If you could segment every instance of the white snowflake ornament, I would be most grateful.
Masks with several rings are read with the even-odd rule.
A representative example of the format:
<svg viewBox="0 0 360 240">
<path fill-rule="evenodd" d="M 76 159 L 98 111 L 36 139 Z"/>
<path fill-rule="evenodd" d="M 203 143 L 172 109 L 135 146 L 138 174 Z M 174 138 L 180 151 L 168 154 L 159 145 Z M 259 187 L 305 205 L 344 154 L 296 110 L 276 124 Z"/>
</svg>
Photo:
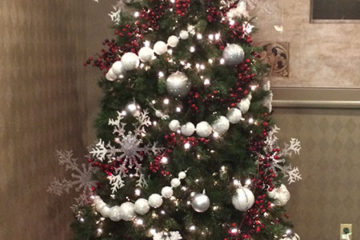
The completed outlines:
<svg viewBox="0 0 360 240">
<path fill-rule="evenodd" d="M 111 20 L 115 25 L 119 25 L 121 20 L 121 8 L 119 7 L 113 7 L 114 11 L 112 11 L 108 14 L 111 19 Z"/>
<path fill-rule="evenodd" d="M 141 171 L 142 163 L 146 155 L 151 154 L 157 155 L 163 152 L 164 148 L 157 147 L 157 143 L 151 144 L 146 144 L 143 142 L 143 138 L 146 134 L 146 128 L 151 126 L 151 121 L 147 111 L 145 110 L 136 115 L 135 117 L 138 123 L 134 125 L 134 131 L 126 131 L 125 128 L 126 124 L 122 122 L 125 116 L 125 115 L 119 112 L 117 118 L 109 120 L 109 125 L 113 126 L 114 142 L 105 144 L 102 140 L 94 147 L 90 153 L 95 159 L 101 162 L 110 162 L 117 161 L 119 165 L 111 176 L 108 177 L 111 185 L 111 189 L 113 194 L 125 185 L 124 178 L 129 175 L 129 170 L 134 170 L 133 176 L 138 178 L 137 183 L 137 187 L 146 187 L 147 185 L 145 178 Z"/>
</svg>

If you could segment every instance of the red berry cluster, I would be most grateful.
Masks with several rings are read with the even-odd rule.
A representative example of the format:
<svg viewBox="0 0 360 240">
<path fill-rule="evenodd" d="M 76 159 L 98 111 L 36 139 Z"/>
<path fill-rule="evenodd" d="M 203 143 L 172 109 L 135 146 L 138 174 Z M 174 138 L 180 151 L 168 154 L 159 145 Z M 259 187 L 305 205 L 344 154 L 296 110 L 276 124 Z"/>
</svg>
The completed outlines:
<svg viewBox="0 0 360 240">
<path fill-rule="evenodd" d="M 164 157 L 167 157 L 166 154 L 160 154 L 162 155 L 157 155 L 153 161 L 149 163 L 149 169 L 154 173 L 160 172 L 163 176 L 169 176 L 170 174 L 170 172 L 166 170 L 165 169 L 164 165 L 161 162 Z"/>
<path fill-rule="evenodd" d="M 218 7 L 214 6 L 208 6 L 207 11 L 206 9 L 207 15 L 207 21 L 210 23 L 216 22 L 220 22 L 222 18 L 223 14 L 222 13 L 219 9 Z"/>
<path fill-rule="evenodd" d="M 248 233 L 251 235 L 255 233 L 259 233 L 261 230 L 265 228 L 265 225 L 260 222 L 260 217 L 267 211 L 271 209 L 271 202 L 269 202 L 266 198 L 266 194 L 257 195 L 254 206 L 250 209 L 248 211 L 246 215 L 244 220 L 244 224 L 251 228 Z"/>
<path fill-rule="evenodd" d="M 130 26 L 129 24 L 125 24 L 121 29 L 115 29 L 114 34 L 118 36 L 120 41 L 125 43 L 121 46 L 119 46 L 119 49 L 123 52 L 127 52 L 132 51 L 130 52 L 135 52 L 140 49 L 139 48 L 139 43 L 143 38 L 143 36 L 139 29 L 135 26 Z"/>
<path fill-rule="evenodd" d="M 90 65 L 92 62 L 92 66 L 98 68 L 102 71 L 108 71 L 108 70 L 115 61 L 118 60 L 118 52 L 120 51 L 120 47 L 116 45 L 115 40 L 111 40 L 106 39 L 103 43 L 103 45 L 107 47 L 101 50 L 101 54 L 98 54 L 96 58 L 92 57 L 89 57 L 87 61 L 84 64 L 84 66 Z"/>
<path fill-rule="evenodd" d="M 158 3 L 158 5 L 152 8 L 145 8 L 141 10 L 140 14 L 139 19 L 135 24 L 138 26 L 141 33 L 144 33 L 155 30 L 159 30 L 159 20 L 164 16 L 166 11 L 169 7 L 169 4 L 168 4 L 164 2 L 160 2 L 162 3 Z"/>
<path fill-rule="evenodd" d="M 231 39 L 243 41 L 244 42 L 250 44 L 252 43 L 252 39 L 250 35 L 247 34 L 244 30 L 243 26 L 237 22 L 236 22 L 233 24 L 229 24 L 229 22 L 227 22 L 224 24 L 230 25 L 229 28 L 228 35 Z"/>
<path fill-rule="evenodd" d="M 182 17 L 185 16 L 188 11 L 190 7 L 190 2 L 192 1 L 188 0 L 176 0 L 175 3 L 175 8 L 176 14 Z"/>
</svg>

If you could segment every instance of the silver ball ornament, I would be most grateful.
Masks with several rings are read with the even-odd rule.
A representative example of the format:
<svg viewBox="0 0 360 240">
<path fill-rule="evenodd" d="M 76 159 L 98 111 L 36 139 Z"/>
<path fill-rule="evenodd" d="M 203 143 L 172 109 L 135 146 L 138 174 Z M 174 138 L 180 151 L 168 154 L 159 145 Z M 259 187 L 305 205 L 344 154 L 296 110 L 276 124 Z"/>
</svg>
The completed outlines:
<svg viewBox="0 0 360 240">
<path fill-rule="evenodd" d="M 167 43 L 170 47 L 174 47 L 173 48 L 177 46 L 179 42 L 179 38 L 176 36 L 173 35 L 169 37 L 167 41 Z"/>
<path fill-rule="evenodd" d="M 224 116 L 220 116 L 212 125 L 213 130 L 220 135 L 221 135 L 225 134 L 228 130 L 230 126 L 230 123 L 228 119 Z"/>
<path fill-rule="evenodd" d="M 185 136 L 189 136 L 193 135 L 195 131 L 195 127 L 193 123 L 189 122 L 187 123 L 181 127 L 181 133 Z"/>
<path fill-rule="evenodd" d="M 139 51 L 138 55 L 139 55 L 140 60 L 143 62 L 150 62 L 153 58 L 154 54 L 153 50 L 149 47 L 142 47 Z"/>
<path fill-rule="evenodd" d="M 190 89 L 190 84 L 188 78 L 184 73 L 178 71 L 174 73 L 173 73 L 167 78 L 166 83 L 167 89 L 170 94 L 174 96 L 181 97 L 185 96 L 189 91 Z"/>
<path fill-rule="evenodd" d="M 109 214 L 109 217 L 112 221 L 117 222 L 121 220 L 120 209 L 120 207 L 118 206 L 114 206 L 109 210 L 111 210 Z"/>
<path fill-rule="evenodd" d="M 169 125 L 169 129 L 174 132 L 181 128 L 180 122 L 177 120 L 174 120 L 170 121 Z"/>
<path fill-rule="evenodd" d="M 236 44 L 230 44 L 224 49 L 223 53 L 223 57 L 227 65 L 236 65 L 240 63 L 244 60 L 245 54 L 243 49 L 240 45 Z"/>
<path fill-rule="evenodd" d="M 158 55 L 162 55 L 166 53 L 168 49 L 167 46 L 167 44 L 166 43 L 162 41 L 159 41 L 155 43 L 154 48 L 154 52 Z"/>
<path fill-rule="evenodd" d="M 120 215 L 123 220 L 127 221 L 131 221 L 135 219 L 136 215 L 135 211 L 134 204 L 130 202 L 125 202 L 120 205 Z"/>
<path fill-rule="evenodd" d="M 227 119 L 228 119 L 230 123 L 235 124 L 241 121 L 242 117 L 242 115 L 241 110 L 240 110 L 237 108 L 232 108 L 228 111 L 227 115 Z"/>
<path fill-rule="evenodd" d="M 135 116 L 135 117 L 140 115 L 140 111 L 141 109 L 140 105 L 135 102 L 132 102 L 126 105 L 126 111 L 133 116 Z"/>
<path fill-rule="evenodd" d="M 117 75 L 114 73 L 112 69 L 108 69 L 110 70 L 106 73 L 105 78 L 109 81 L 115 81 L 117 79 Z"/>
<path fill-rule="evenodd" d="M 204 121 L 201 122 L 196 125 L 196 132 L 198 136 L 202 137 L 206 137 L 210 136 L 212 132 L 212 128 L 210 124 L 208 122 Z"/>
<path fill-rule="evenodd" d="M 123 73 L 123 69 L 121 61 L 116 61 L 112 66 L 111 68 L 114 74 L 119 75 Z"/>
<path fill-rule="evenodd" d="M 111 212 L 111 208 L 108 206 L 106 205 L 102 207 L 99 211 L 100 214 L 104 217 L 109 217 L 109 216 Z"/>
<path fill-rule="evenodd" d="M 148 200 L 149 205 L 154 208 L 158 208 L 163 204 L 163 200 L 161 196 L 158 194 L 154 194 L 150 195 L 150 196 Z"/>
<path fill-rule="evenodd" d="M 150 208 L 149 204 L 147 200 L 143 198 L 139 198 L 141 199 L 136 200 L 134 207 L 135 212 L 140 215 L 144 215 L 148 213 L 150 209 Z"/>
<path fill-rule="evenodd" d="M 130 52 L 126 52 L 122 57 L 121 61 L 123 70 L 126 71 L 130 71 L 135 69 L 139 66 L 140 60 L 139 62 L 139 57 L 134 53 Z"/>
<path fill-rule="evenodd" d="M 210 200 L 208 196 L 207 195 L 198 193 L 198 194 L 195 195 L 192 200 L 191 203 L 192 208 L 197 212 L 202 213 L 208 210 L 210 206 Z"/>
<path fill-rule="evenodd" d="M 235 208 L 236 209 L 244 212 L 251 208 L 253 205 L 255 201 L 255 199 L 254 195 L 252 191 L 246 187 L 242 187 L 238 189 L 237 189 L 235 194 L 233 195 L 232 199 L 232 203 Z"/>
<path fill-rule="evenodd" d="M 161 195 L 165 198 L 167 198 L 167 199 L 172 197 L 173 195 L 173 189 L 170 187 L 168 186 L 164 186 L 166 187 L 163 187 L 161 191 Z"/>
</svg>

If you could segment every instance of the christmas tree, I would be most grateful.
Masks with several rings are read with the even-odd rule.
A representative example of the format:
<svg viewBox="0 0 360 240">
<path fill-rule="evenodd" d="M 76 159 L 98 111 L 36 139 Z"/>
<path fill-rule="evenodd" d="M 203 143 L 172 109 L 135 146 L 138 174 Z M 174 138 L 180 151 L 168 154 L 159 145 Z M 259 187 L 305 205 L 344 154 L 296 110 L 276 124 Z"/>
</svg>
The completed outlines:
<svg viewBox="0 0 360 240">
<path fill-rule="evenodd" d="M 97 122 L 98 143 L 91 148 L 87 161 L 81 164 L 74 159 L 71 152 L 58 152 L 59 162 L 72 172 L 71 179 L 55 180 L 48 190 L 59 195 L 73 188 L 80 193 L 73 208 L 77 220 L 73 223 L 74 239 L 133 240 L 177 240 L 284 239 L 299 239 L 298 235 L 291 231 L 292 225 L 287 220 L 284 207 L 291 196 L 283 182 L 292 183 L 301 179 L 298 168 L 291 166 L 286 159 L 300 151 L 299 140 L 293 139 L 281 149 L 276 134 L 279 130 L 271 119 L 271 93 L 269 83 L 262 80 L 268 68 L 260 62 L 258 52 L 262 49 L 252 46 L 253 19 L 248 14 L 246 2 L 233 0 L 146 0 L 141 1 L 129 1 L 123 6 L 118 6 L 109 14 L 114 24 L 114 40 L 104 40 L 104 50 L 94 58 L 89 58 L 85 64 L 97 67 L 105 74 L 98 82 L 104 93 Z"/>
</svg>

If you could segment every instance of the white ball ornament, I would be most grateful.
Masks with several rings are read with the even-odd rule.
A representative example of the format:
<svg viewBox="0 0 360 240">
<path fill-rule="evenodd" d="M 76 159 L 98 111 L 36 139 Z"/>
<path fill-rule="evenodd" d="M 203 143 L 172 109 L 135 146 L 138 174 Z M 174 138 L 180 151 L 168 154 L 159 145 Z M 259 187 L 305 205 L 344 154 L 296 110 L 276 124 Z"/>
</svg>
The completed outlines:
<svg viewBox="0 0 360 240">
<path fill-rule="evenodd" d="M 245 54 L 243 49 L 240 45 L 236 44 L 230 44 L 224 49 L 223 53 L 223 57 L 227 65 L 236 65 L 242 62 L 244 59 Z"/>
<path fill-rule="evenodd" d="M 152 59 L 154 55 L 154 54 L 153 50 L 149 47 L 143 47 L 139 50 L 138 55 L 139 53 L 139 57 L 142 62 L 150 62 Z"/>
<path fill-rule="evenodd" d="M 166 53 L 168 49 L 167 50 L 167 45 L 166 43 L 162 41 L 159 41 L 155 43 L 154 48 L 154 52 L 158 55 L 162 55 Z"/>
<path fill-rule="evenodd" d="M 111 207 L 109 217 L 112 221 L 117 222 L 121 220 L 120 209 L 120 207 L 118 206 L 113 206 L 115 207 Z"/>
<path fill-rule="evenodd" d="M 99 210 L 100 214 L 104 217 L 109 217 L 111 212 L 111 208 L 108 206 L 106 205 Z"/>
<path fill-rule="evenodd" d="M 123 73 L 123 69 L 121 61 L 116 61 L 112 66 L 111 68 L 114 74 L 119 75 Z"/>
<path fill-rule="evenodd" d="M 242 117 L 242 115 L 241 110 L 240 110 L 237 108 L 232 108 L 228 111 L 227 115 L 227 119 L 228 119 L 230 123 L 235 124 L 241 121 Z"/>
<path fill-rule="evenodd" d="M 126 221 L 130 221 L 134 220 L 136 216 L 134 204 L 130 202 L 125 202 L 120 205 L 120 215 L 122 219 Z"/>
<path fill-rule="evenodd" d="M 201 122 L 196 125 L 196 132 L 198 136 L 202 137 L 206 137 L 210 136 L 212 132 L 212 128 L 210 124 L 208 122 L 204 121 Z"/>
<path fill-rule="evenodd" d="M 113 72 L 112 68 L 106 73 L 105 78 L 109 81 L 115 81 L 117 79 L 117 75 Z"/>
<path fill-rule="evenodd" d="M 97 203 L 96 201 L 95 208 L 98 212 L 99 211 L 104 207 L 106 206 L 106 203 L 101 200 L 100 199 Z"/>
<path fill-rule="evenodd" d="M 172 197 L 173 195 L 173 189 L 170 187 L 168 186 L 164 186 L 166 187 L 163 187 L 161 191 L 161 195 L 165 198 L 167 198 L 167 199 Z"/>
<path fill-rule="evenodd" d="M 180 33 L 180 38 L 184 40 L 188 39 L 189 38 L 189 34 L 188 31 L 184 30 L 183 29 Z"/>
<path fill-rule="evenodd" d="M 180 179 L 176 178 L 173 178 L 171 181 L 171 186 L 174 188 L 176 188 L 180 186 L 181 184 L 181 183 Z"/>
<path fill-rule="evenodd" d="M 179 130 L 181 126 L 179 121 L 177 120 L 173 120 L 171 121 L 170 121 L 169 125 L 169 129 L 174 132 L 178 130 L 178 128 Z"/>
<path fill-rule="evenodd" d="M 181 127 L 181 133 L 185 136 L 189 136 L 193 135 L 195 131 L 195 127 L 193 123 L 189 122 L 187 123 Z"/>
<path fill-rule="evenodd" d="M 154 208 L 158 208 L 163 204 L 163 200 L 161 196 L 158 194 L 154 194 L 150 195 L 150 196 L 148 200 L 149 205 Z"/>
<path fill-rule="evenodd" d="M 178 71 L 174 73 L 173 73 L 167 78 L 166 83 L 167 89 L 170 94 L 174 96 L 181 97 L 185 96 L 189 91 L 190 89 L 190 84 L 188 78 L 184 73 Z"/>
<path fill-rule="evenodd" d="M 136 200 L 134 207 L 135 212 L 140 215 L 144 215 L 148 213 L 150 209 L 150 208 L 149 204 L 147 200 L 143 198 L 139 198 L 141 199 Z"/>
<path fill-rule="evenodd" d="M 244 114 L 247 113 L 250 107 L 251 102 L 250 101 L 248 98 L 243 98 L 245 99 L 242 99 L 240 103 L 237 104 L 239 105 L 237 105 L 241 111 L 243 115 Z"/>
<path fill-rule="evenodd" d="M 242 187 L 238 189 L 237 189 L 235 194 L 233 195 L 232 199 L 232 203 L 235 208 L 236 209 L 244 212 L 251 208 L 253 205 L 255 201 L 255 199 L 254 195 L 252 191 L 246 187 Z"/>
<path fill-rule="evenodd" d="M 230 123 L 228 119 L 224 116 L 220 116 L 212 125 L 213 130 L 220 135 L 221 135 L 225 134 L 228 130 L 230 126 Z"/>
<path fill-rule="evenodd" d="M 173 48 L 177 46 L 179 42 L 179 38 L 176 36 L 173 35 L 169 37 L 167 43 L 169 46 Z"/>
<path fill-rule="evenodd" d="M 193 198 L 191 204 L 192 208 L 197 212 L 202 213 L 208 210 L 210 206 L 210 200 L 208 196 L 204 194 L 196 194 Z"/>
<path fill-rule="evenodd" d="M 139 57 L 134 53 L 130 52 L 126 52 L 122 57 L 121 61 L 123 70 L 126 71 L 130 71 L 135 69 L 139 66 L 140 60 L 139 62 Z"/>
<path fill-rule="evenodd" d="M 268 196 L 273 199 L 274 199 L 273 203 L 277 206 L 285 206 L 290 199 L 290 193 L 284 184 L 283 184 L 279 187 L 274 189 L 270 192 L 268 192 Z"/>
<path fill-rule="evenodd" d="M 186 176 L 186 172 L 182 171 L 181 173 L 180 171 L 178 175 L 179 179 L 185 179 L 187 175 Z"/>
</svg>

